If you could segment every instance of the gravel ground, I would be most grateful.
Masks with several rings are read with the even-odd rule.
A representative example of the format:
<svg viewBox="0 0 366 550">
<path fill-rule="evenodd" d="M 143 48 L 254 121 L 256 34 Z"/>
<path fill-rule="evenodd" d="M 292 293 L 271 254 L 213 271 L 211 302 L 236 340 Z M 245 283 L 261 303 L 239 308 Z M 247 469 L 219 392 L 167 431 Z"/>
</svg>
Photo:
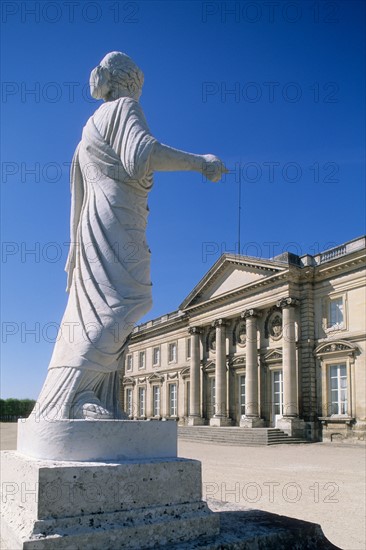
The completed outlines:
<svg viewBox="0 0 366 550">
<path fill-rule="evenodd" d="M 195 458 L 202 461 L 203 493 L 208 502 L 213 501 L 230 502 L 243 509 L 254 509 L 267 511 L 320 524 L 326 537 L 335 545 L 346 550 L 366 550 L 366 536 L 365 519 L 366 515 L 365 496 L 366 450 L 364 446 L 319 443 L 294 445 L 279 445 L 267 447 L 246 447 L 220 446 L 181 441 L 179 445 L 179 455 L 188 458 Z"/>
<path fill-rule="evenodd" d="M 327 538 L 335 545 L 346 550 L 366 550 L 366 529 L 365 525 L 366 509 L 365 479 L 366 475 L 366 451 L 365 446 L 328 444 L 319 443 L 308 445 L 281 445 L 266 447 L 243 447 L 208 445 L 193 442 L 181 441 L 179 445 L 179 456 L 197 459 L 202 462 L 203 487 L 203 495 L 215 510 L 220 504 L 226 502 L 234 504 L 235 508 L 263 510 L 313 522 L 320 524 Z M 1 450 L 16 449 L 16 424 L 5 423 L 0 424 Z"/>
</svg>

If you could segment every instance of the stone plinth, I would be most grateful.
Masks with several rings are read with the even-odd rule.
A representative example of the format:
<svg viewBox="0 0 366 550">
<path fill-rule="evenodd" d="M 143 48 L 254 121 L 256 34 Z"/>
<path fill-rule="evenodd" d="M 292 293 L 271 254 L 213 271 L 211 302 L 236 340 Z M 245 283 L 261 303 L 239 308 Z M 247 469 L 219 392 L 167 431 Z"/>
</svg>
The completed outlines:
<svg viewBox="0 0 366 550">
<path fill-rule="evenodd" d="M 230 418 L 223 416 L 215 416 L 211 418 L 210 419 L 210 426 L 219 427 L 225 427 L 232 426 L 232 421 Z"/>
<path fill-rule="evenodd" d="M 284 417 L 278 419 L 276 423 L 276 427 L 280 429 L 292 437 L 305 438 L 305 421 L 297 417 L 288 417 L 282 416 Z"/>
<path fill-rule="evenodd" d="M 264 427 L 264 420 L 258 417 L 247 417 L 243 416 L 240 420 L 240 427 L 247 428 L 260 428 Z"/>
<path fill-rule="evenodd" d="M 187 421 L 187 425 L 190 426 L 201 426 L 205 424 L 205 420 L 201 417 L 199 416 L 189 416 Z"/>
<path fill-rule="evenodd" d="M 213 514 L 201 499 L 201 466 L 198 461 L 175 458 L 167 459 L 146 459 L 132 460 L 118 463 L 55 461 L 30 458 L 14 451 L 4 451 L 1 458 L 2 476 L 2 534 L 8 549 L 37 550 L 75 550 L 87 548 L 91 550 L 141 549 L 195 539 L 201 536 L 215 536 L 219 531 L 219 519 L 217 514 Z"/>
<path fill-rule="evenodd" d="M 17 451 L 34 458 L 66 461 L 101 461 L 112 460 L 117 461 L 133 459 L 156 458 L 171 458 L 177 456 L 177 427 L 175 422 L 154 422 L 123 420 L 65 420 L 49 421 L 36 417 L 31 417 L 26 420 L 18 420 L 18 440 Z"/>
</svg>

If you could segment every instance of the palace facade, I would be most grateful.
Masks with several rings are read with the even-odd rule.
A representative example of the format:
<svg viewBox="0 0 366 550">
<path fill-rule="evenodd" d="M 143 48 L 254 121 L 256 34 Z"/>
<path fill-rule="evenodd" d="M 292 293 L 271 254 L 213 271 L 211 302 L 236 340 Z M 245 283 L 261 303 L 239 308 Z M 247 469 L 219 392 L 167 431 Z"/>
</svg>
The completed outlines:
<svg viewBox="0 0 366 550">
<path fill-rule="evenodd" d="M 270 260 L 224 253 L 182 303 L 178 310 L 138 326 L 134 329 L 125 357 L 122 372 L 121 401 L 130 418 L 139 419 L 176 420 L 182 425 L 237 426 L 247 430 L 256 427 L 278 427 L 290 435 L 311 440 L 366 439 L 365 364 L 366 327 L 365 310 L 365 260 L 366 238 L 362 237 L 316 255 L 298 256 L 288 252 Z"/>
</svg>

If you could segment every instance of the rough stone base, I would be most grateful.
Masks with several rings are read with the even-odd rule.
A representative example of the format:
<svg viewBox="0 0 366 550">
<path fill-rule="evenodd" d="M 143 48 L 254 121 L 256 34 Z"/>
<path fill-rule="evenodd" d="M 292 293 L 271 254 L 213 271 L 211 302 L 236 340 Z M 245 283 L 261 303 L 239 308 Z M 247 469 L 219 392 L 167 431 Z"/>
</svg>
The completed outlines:
<svg viewBox="0 0 366 550">
<path fill-rule="evenodd" d="M 292 437 L 299 438 L 305 438 L 305 423 L 302 419 L 295 417 L 282 417 L 277 420 L 276 427 L 280 429 Z"/>
<path fill-rule="evenodd" d="M 240 427 L 247 428 L 261 428 L 265 426 L 264 420 L 258 417 L 254 418 L 246 417 L 242 417 L 240 421 Z"/>
<path fill-rule="evenodd" d="M 226 417 L 222 417 L 216 416 L 218 417 L 213 416 L 215 417 L 210 418 L 210 426 L 220 427 L 223 426 L 232 426 L 232 421 L 230 418 Z"/>
<path fill-rule="evenodd" d="M 199 461 L 183 459 L 158 459 L 134 460 L 116 463 L 64 462 L 32 459 L 14 451 L 5 451 L 1 453 L 2 481 L 2 534 L 6 547 L 10 550 L 78 550 L 84 549 L 93 550 L 140 549 L 173 544 L 206 536 L 216 536 L 219 531 L 219 516 L 211 512 L 201 498 L 201 466 Z"/>
<path fill-rule="evenodd" d="M 289 550 L 340 550 L 340 548 L 332 544 L 325 536 L 320 526 L 316 524 L 267 512 L 255 510 L 238 510 L 238 506 L 228 503 L 209 501 L 210 506 L 220 517 L 220 534 L 215 537 L 187 543 L 182 543 L 159 547 L 162 550 Z"/>
</svg>

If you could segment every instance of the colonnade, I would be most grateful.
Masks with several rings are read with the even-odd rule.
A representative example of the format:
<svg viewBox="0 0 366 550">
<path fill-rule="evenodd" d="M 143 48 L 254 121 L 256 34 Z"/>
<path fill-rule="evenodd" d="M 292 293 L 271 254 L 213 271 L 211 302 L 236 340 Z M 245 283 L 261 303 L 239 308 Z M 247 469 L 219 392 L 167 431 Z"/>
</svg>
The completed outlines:
<svg viewBox="0 0 366 550">
<path fill-rule="evenodd" d="M 282 308 L 282 345 L 283 367 L 283 417 L 284 421 L 298 418 L 297 371 L 296 336 L 295 308 L 298 304 L 298 300 L 288 296 L 277 303 L 277 307 Z M 251 428 L 264 426 L 261 416 L 259 396 L 260 385 L 258 354 L 258 320 L 261 316 L 261 311 L 257 309 L 247 309 L 240 314 L 246 325 L 245 370 L 245 413 L 240 422 L 240 426 Z M 220 318 L 211 323 L 216 332 L 215 380 L 215 393 L 214 414 L 209 423 L 214 426 L 223 426 L 232 424 L 228 414 L 229 406 L 227 399 L 227 380 L 226 328 L 228 324 L 228 319 Z M 201 339 L 204 333 L 203 327 L 190 326 L 191 348 L 190 383 L 190 406 L 188 424 L 197 425 L 202 423 L 200 398 L 201 394 L 200 375 L 201 358 L 200 353 Z"/>
</svg>

